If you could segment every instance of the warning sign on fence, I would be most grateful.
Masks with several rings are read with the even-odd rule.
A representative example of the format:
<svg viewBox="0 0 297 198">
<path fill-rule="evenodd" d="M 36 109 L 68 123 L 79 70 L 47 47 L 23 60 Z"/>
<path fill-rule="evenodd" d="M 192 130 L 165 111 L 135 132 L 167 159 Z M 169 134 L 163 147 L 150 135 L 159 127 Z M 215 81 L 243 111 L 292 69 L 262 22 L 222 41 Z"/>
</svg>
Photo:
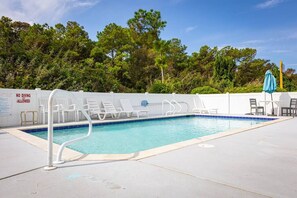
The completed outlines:
<svg viewBox="0 0 297 198">
<path fill-rule="evenodd" d="M 21 93 L 23 94 L 19 93 L 16 93 L 17 101 L 17 103 L 30 103 L 31 94 Z"/>
</svg>

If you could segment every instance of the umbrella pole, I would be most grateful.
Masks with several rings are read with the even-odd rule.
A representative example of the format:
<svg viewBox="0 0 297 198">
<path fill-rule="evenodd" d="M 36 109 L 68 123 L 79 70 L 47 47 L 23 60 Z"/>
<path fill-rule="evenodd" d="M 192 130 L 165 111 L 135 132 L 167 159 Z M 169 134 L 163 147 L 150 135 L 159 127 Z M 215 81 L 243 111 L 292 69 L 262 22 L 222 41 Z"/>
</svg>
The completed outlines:
<svg viewBox="0 0 297 198">
<path fill-rule="evenodd" d="M 274 115 L 274 110 L 273 99 L 272 94 L 271 92 L 271 96 L 272 106 L 272 115 Z"/>
</svg>

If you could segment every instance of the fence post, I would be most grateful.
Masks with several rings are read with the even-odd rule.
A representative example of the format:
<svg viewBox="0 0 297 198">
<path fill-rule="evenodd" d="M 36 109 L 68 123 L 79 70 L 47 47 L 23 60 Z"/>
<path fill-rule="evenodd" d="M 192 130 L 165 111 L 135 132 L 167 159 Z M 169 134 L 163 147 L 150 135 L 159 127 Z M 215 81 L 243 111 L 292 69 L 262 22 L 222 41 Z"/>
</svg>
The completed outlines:
<svg viewBox="0 0 297 198">
<path fill-rule="evenodd" d="M 41 93 L 40 95 L 41 89 L 42 88 L 35 88 L 35 90 L 36 96 L 35 94 L 36 98 L 36 104 L 35 104 L 37 107 L 38 112 L 37 115 L 37 122 L 38 124 L 42 122 L 40 118 L 41 116 L 39 103 L 39 99 L 41 96 L 40 97 Z"/>
<path fill-rule="evenodd" d="M 264 100 L 262 101 L 266 101 L 266 92 L 264 91 L 262 91 L 263 97 Z M 265 111 L 264 115 L 266 113 L 267 115 L 266 108 L 266 102 L 264 102 L 264 113 Z"/>
<path fill-rule="evenodd" d="M 111 97 L 111 102 L 114 103 L 114 92 L 112 91 L 109 92 Z"/>
<path fill-rule="evenodd" d="M 230 93 L 228 92 L 226 93 L 227 97 L 227 104 L 228 110 L 228 114 L 230 114 Z"/>
</svg>

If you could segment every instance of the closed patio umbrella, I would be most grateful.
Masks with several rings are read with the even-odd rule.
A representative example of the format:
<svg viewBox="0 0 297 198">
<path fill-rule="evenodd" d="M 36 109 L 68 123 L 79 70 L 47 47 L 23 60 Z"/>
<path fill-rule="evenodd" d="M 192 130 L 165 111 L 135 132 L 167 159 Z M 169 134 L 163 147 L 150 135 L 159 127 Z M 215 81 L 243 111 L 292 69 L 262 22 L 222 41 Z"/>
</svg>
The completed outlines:
<svg viewBox="0 0 297 198">
<path fill-rule="evenodd" d="M 274 76 L 273 75 L 270 70 L 267 70 L 265 74 L 265 77 L 263 87 L 263 91 L 265 91 L 265 92 L 270 94 L 271 96 L 271 101 L 273 101 L 273 96 L 272 98 L 272 93 L 275 92 L 276 88 L 276 80 Z M 274 115 L 274 109 L 273 102 L 272 103 L 272 115 Z"/>
</svg>

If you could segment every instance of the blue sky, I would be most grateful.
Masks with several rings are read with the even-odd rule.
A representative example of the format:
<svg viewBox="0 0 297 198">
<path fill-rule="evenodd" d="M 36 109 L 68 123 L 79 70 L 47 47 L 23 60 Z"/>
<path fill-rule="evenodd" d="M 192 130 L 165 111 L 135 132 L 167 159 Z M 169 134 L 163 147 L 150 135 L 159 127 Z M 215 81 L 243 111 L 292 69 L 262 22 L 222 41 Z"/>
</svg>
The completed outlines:
<svg viewBox="0 0 297 198">
<path fill-rule="evenodd" d="M 58 23 L 65 23 L 70 20 L 77 21 L 80 25 L 84 26 L 91 39 L 96 40 L 97 31 L 102 31 L 107 24 L 114 23 L 126 27 L 127 21 L 134 16 L 134 12 L 140 9 L 152 9 L 160 11 L 163 20 L 167 21 L 167 25 L 160 36 L 164 39 L 179 38 L 187 48 L 189 54 L 200 49 L 203 45 L 223 47 L 228 45 L 239 48 L 243 48 L 248 47 L 257 49 L 257 57 L 271 60 L 278 65 L 280 60 L 283 60 L 286 68 L 290 67 L 297 70 L 297 0 L 45 0 L 41 1 L 37 0 L 1 0 L 0 9 L 0 13 L 15 20 L 26 21 L 32 23 L 48 23 L 51 25 Z"/>
</svg>

